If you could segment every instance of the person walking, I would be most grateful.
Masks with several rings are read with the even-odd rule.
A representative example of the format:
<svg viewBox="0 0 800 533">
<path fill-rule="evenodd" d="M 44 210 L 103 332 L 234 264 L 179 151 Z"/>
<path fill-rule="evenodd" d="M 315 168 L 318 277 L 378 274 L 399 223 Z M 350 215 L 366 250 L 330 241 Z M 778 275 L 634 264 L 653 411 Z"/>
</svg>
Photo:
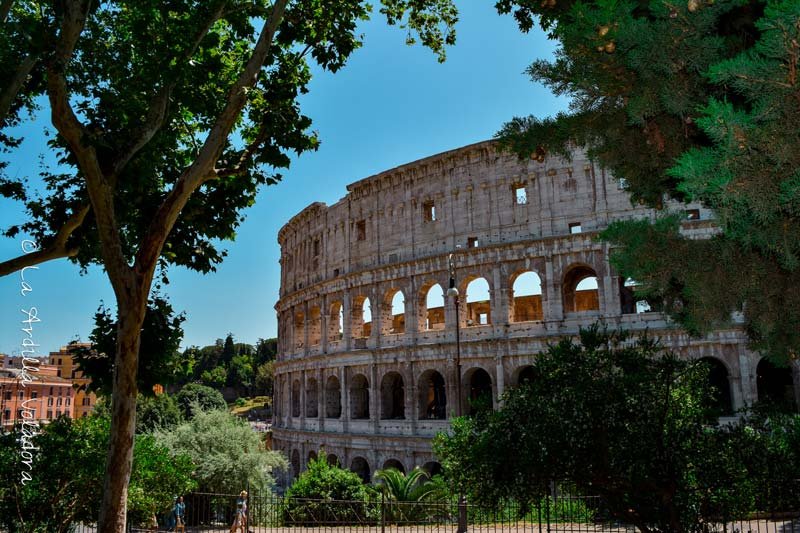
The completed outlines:
<svg viewBox="0 0 800 533">
<path fill-rule="evenodd" d="M 175 531 L 185 531 L 185 526 L 184 522 L 185 514 L 185 505 L 184 501 L 183 496 L 179 496 L 177 500 L 173 509 L 173 513 L 175 520 Z"/>
<path fill-rule="evenodd" d="M 230 529 L 230 533 L 248 533 L 247 524 L 247 500 L 248 492 L 243 490 L 237 499 L 236 504 L 236 512 L 233 523 Z"/>
</svg>

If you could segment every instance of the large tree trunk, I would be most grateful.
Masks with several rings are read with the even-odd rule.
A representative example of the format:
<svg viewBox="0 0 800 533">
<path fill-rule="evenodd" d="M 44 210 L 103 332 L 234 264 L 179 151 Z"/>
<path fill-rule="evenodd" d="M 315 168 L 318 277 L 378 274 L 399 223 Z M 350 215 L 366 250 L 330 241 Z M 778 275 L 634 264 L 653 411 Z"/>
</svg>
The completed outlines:
<svg viewBox="0 0 800 533">
<path fill-rule="evenodd" d="M 118 323 L 117 352 L 115 358 L 112 404 L 111 433 L 104 484 L 103 499 L 99 521 L 99 533 L 124 533 L 126 526 L 127 494 L 132 465 L 136 415 L 138 360 L 146 297 L 127 303 L 118 302 Z"/>
</svg>

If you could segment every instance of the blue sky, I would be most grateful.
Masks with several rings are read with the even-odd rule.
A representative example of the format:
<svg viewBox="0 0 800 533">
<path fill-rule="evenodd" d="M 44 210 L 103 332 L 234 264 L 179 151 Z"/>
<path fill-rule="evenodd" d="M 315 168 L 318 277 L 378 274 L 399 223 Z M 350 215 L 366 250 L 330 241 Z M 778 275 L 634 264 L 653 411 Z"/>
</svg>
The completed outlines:
<svg viewBox="0 0 800 533">
<path fill-rule="evenodd" d="M 184 346 L 209 344 L 231 332 L 242 342 L 254 343 L 259 337 L 274 337 L 277 329 L 274 305 L 278 298 L 279 274 L 277 232 L 288 219 L 315 200 L 331 204 L 345 195 L 347 184 L 400 164 L 492 137 L 504 121 L 515 115 L 547 116 L 566 108 L 566 99 L 553 97 L 546 88 L 531 83 L 523 71 L 536 58 L 551 58 L 555 47 L 540 30 L 522 35 L 511 17 L 496 14 L 492 1 L 461 1 L 457 45 L 449 50 L 447 63 L 439 64 L 431 52 L 419 46 L 407 47 L 403 30 L 387 27 L 378 16 L 364 25 L 365 43 L 338 74 L 316 73 L 302 102 L 304 113 L 312 118 L 322 140 L 321 148 L 294 161 L 282 183 L 262 189 L 257 204 L 246 212 L 247 220 L 239 229 L 236 242 L 226 243 L 229 255 L 215 274 L 204 275 L 173 268 L 166 292 L 176 309 L 186 311 Z M 45 354 L 74 339 L 86 339 L 92 327 L 94 313 L 101 300 L 113 307 L 114 297 L 103 271 L 97 268 L 80 277 L 77 268 L 64 260 L 42 264 L 27 276 L 33 291 L 22 298 L 18 274 L 0 278 L 0 353 L 17 353 L 24 336 L 21 310 L 36 306 L 41 322 L 34 325 L 33 338 Z M 42 117 L 22 130 L 26 137 L 24 147 L 10 159 L 12 172 L 35 173 L 40 158 L 52 162 L 45 145 L 46 109 Z M 24 213 L 12 202 L 0 199 L 0 226 L 24 222 Z M 23 237 L 0 240 L 0 258 L 6 259 L 18 254 Z"/>
</svg>

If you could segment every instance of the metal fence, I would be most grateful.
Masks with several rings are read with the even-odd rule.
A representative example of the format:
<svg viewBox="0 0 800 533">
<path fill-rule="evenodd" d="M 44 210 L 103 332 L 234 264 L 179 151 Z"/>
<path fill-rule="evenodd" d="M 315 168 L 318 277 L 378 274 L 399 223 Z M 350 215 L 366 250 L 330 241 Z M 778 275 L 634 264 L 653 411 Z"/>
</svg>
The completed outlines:
<svg viewBox="0 0 800 533">
<path fill-rule="evenodd" d="M 237 514 L 236 495 L 197 493 L 186 496 L 184 528 L 175 527 L 167 515 L 158 518 L 159 527 L 129 527 L 128 532 L 167 531 L 235 533 L 293 533 L 303 530 L 346 532 L 457 532 L 459 513 L 466 517 L 467 530 L 482 533 L 507 532 L 633 532 L 638 530 L 632 525 L 619 522 L 610 516 L 601 497 L 593 496 L 572 496 L 554 491 L 536 504 L 523 509 L 513 503 L 492 509 L 454 502 L 399 502 L 378 498 L 368 501 L 315 500 L 290 499 L 274 495 L 249 497 L 244 521 L 239 526 L 233 527 Z M 800 513 L 755 514 L 745 519 L 732 522 L 698 524 L 695 531 L 699 533 L 800 533 Z M 96 528 L 90 524 L 75 527 L 75 533 L 95 532 Z"/>
</svg>

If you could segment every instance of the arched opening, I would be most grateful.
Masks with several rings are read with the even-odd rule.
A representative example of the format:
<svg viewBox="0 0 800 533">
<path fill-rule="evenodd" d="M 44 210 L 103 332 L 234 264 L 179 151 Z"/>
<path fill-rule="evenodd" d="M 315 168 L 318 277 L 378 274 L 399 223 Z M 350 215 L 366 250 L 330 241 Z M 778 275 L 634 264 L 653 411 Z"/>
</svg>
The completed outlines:
<svg viewBox="0 0 800 533">
<path fill-rule="evenodd" d="M 563 288 L 564 313 L 591 311 L 599 310 L 599 302 L 598 281 L 597 276 L 595 271 L 589 267 L 585 266 L 578 266 L 569 270 L 564 279 Z"/>
<path fill-rule="evenodd" d="M 763 357 L 757 365 L 757 387 L 758 401 L 761 402 L 771 404 L 779 408 L 796 412 L 797 406 L 794 390 L 792 373 L 789 367 L 780 367 Z"/>
<path fill-rule="evenodd" d="M 418 383 L 419 393 L 419 419 L 446 419 L 446 397 L 445 380 L 439 372 L 434 370 L 428 370 L 423 373 L 420 378 Z"/>
<path fill-rule="evenodd" d="M 731 396 L 729 376 L 728 370 L 722 361 L 713 357 L 706 357 L 699 360 L 708 366 L 708 384 L 711 390 L 713 401 L 713 408 L 715 416 L 725 416 L 733 414 L 733 408 Z"/>
<path fill-rule="evenodd" d="M 440 330 L 445 328 L 444 292 L 441 286 L 437 283 L 424 290 L 422 300 L 424 303 L 423 314 L 425 330 Z"/>
<path fill-rule="evenodd" d="M 491 324 L 491 304 L 489 284 L 485 278 L 475 278 L 468 282 L 466 286 L 466 307 L 464 320 L 466 327 L 487 325 Z"/>
<path fill-rule="evenodd" d="M 292 389 L 291 393 L 292 397 L 292 417 L 299 417 L 301 412 L 300 389 L 301 389 L 299 380 L 294 380 L 292 384 Z"/>
<path fill-rule="evenodd" d="M 431 478 L 437 475 L 441 475 L 443 471 L 442 465 L 438 462 L 434 461 L 431 461 L 424 464 L 422 468 L 426 471 Z"/>
<path fill-rule="evenodd" d="M 341 301 L 335 301 L 330 305 L 328 323 L 328 341 L 333 342 L 341 340 L 343 336 L 343 307 Z"/>
<path fill-rule="evenodd" d="M 516 385 L 521 385 L 532 382 L 535 377 L 535 371 L 533 366 L 527 365 L 517 370 L 517 376 L 515 381 Z"/>
<path fill-rule="evenodd" d="M 291 455 L 291 461 L 292 471 L 295 478 L 299 477 L 301 468 L 300 458 L 300 454 L 298 450 L 294 449 Z"/>
<path fill-rule="evenodd" d="M 359 296 L 353 299 L 352 320 L 352 324 L 351 329 L 353 338 L 359 339 L 362 338 L 367 338 L 371 335 L 372 321 L 372 311 L 369 297 Z"/>
<path fill-rule="evenodd" d="M 305 316 L 303 312 L 296 312 L 294 316 L 294 341 L 295 348 L 300 348 L 304 347 L 305 343 Z"/>
<path fill-rule="evenodd" d="M 370 483 L 371 479 L 371 474 L 369 465 L 366 459 L 362 457 L 355 457 L 351 462 L 350 470 L 358 475 L 365 484 Z"/>
<path fill-rule="evenodd" d="M 490 375 L 483 368 L 474 368 L 467 373 L 466 379 L 467 387 L 468 411 L 471 416 L 485 410 L 491 410 L 493 407 L 492 383 Z"/>
<path fill-rule="evenodd" d="M 350 389 L 351 415 L 351 419 L 369 419 L 369 386 L 367 378 L 361 374 L 357 374 L 352 379 Z"/>
<path fill-rule="evenodd" d="M 326 459 L 329 465 L 333 466 L 338 467 L 340 466 L 340 462 L 338 456 L 332 453 L 328 454 Z"/>
<path fill-rule="evenodd" d="M 620 302 L 622 314 L 637 314 L 649 312 L 652 310 L 650 305 L 647 300 L 636 297 L 636 287 L 640 284 L 631 278 L 624 279 L 620 277 Z"/>
<path fill-rule="evenodd" d="M 309 312 L 309 342 L 310 346 L 318 346 L 321 342 L 321 332 L 322 328 L 321 317 L 321 312 L 319 306 L 313 306 Z"/>
<path fill-rule="evenodd" d="M 541 280 L 536 272 L 527 271 L 518 275 L 514 280 L 512 287 L 512 322 L 538 321 L 543 320 L 542 293 Z"/>
<path fill-rule="evenodd" d="M 335 376 L 330 376 L 326 382 L 326 418 L 340 418 L 341 414 L 341 396 L 339 379 Z"/>
<path fill-rule="evenodd" d="M 308 378 L 306 385 L 305 409 L 307 418 L 318 418 L 318 384 L 316 378 Z"/>
<path fill-rule="evenodd" d="M 390 372 L 383 376 L 381 384 L 381 419 L 405 419 L 405 407 L 404 384 L 402 376 L 396 372 Z"/>
<path fill-rule="evenodd" d="M 394 468 L 402 473 L 405 473 L 405 469 L 403 465 L 399 460 L 393 459 L 389 459 L 383 463 L 383 469 L 385 470 L 390 468 Z"/>
<path fill-rule="evenodd" d="M 384 334 L 400 334 L 405 332 L 405 298 L 404 293 L 400 290 L 390 290 L 387 294 L 383 304 L 382 327 Z"/>
<path fill-rule="evenodd" d="M 307 464 L 317 459 L 317 455 L 316 451 L 312 451 L 309 451 L 307 459 Z"/>
</svg>

